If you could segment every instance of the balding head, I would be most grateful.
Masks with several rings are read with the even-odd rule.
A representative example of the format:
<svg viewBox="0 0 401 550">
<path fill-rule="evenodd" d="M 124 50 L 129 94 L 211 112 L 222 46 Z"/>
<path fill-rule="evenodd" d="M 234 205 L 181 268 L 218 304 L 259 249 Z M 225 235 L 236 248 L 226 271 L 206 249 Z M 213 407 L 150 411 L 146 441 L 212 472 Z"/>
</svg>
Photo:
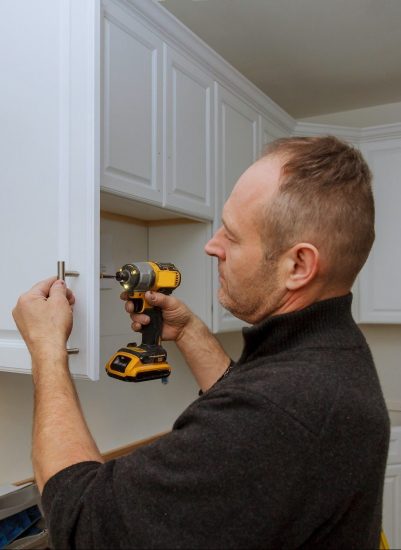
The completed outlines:
<svg viewBox="0 0 401 550">
<path fill-rule="evenodd" d="M 268 254 L 276 257 L 299 242 L 306 241 L 316 246 L 327 268 L 327 276 L 331 282 L 350 287 L 366 260 L 374 240 L 374 205 L 371 184 L 371 173 L 360 152 L 355 148 L 331 136 L 311 138 L 288 138 L 275 141 L 269 146 L 261 160 L 276 158 L 282 164 L 278 190 L 273 200 L 267 200 L 265 211 L 265 236 Z"/>
</svg>

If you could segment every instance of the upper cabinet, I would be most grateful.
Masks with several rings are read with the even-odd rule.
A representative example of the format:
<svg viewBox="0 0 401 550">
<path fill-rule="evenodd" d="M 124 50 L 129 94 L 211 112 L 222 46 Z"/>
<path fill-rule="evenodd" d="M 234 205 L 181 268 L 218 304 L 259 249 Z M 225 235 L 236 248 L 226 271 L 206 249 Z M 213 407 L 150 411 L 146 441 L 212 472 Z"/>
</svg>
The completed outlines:
<svg viewBox="0 0 401 550">
<path fill-rule="evenodd" d="M 183 55 L 175 49 L 165 45 L 165 82 L 164 89 L 166 110 L 165 114 L 166 126 L 166 175 L 164 205 L 206 219 L 213 219 L 214 211 L 214 126 L 214 93 L 212 76 L 196 63 Z"/>
<path fill-rule="evenodd" d="M 124 6 L 110 1 L 104 3 L 103 46 L 103 150 L 102 187 L 105 191 L 117 193 L 124 197 L 140 199 L 162 205 L 163 151 L 163 113 L 162 109 L 163 63 L 163 44 L 160 38 L 134 17 Z"/>
<path fill-rule="evenodd" d="M 2 199 L 0 203 L 0 230 L 2 238 L 0 281 L 0 369 L 13 372 L 30 372 L 30 357 L 14 323 L 11 312 L 19 296 L 37 282 L 57 274 L 57 261 L 65 261 L 66 271 L 76 271 L 79 275 L 67 281 L 76 296 L 74 328 L 67 346 L 79 352 L 70 356 L 70 369 L 76 376 L 97 379 L 98 361 L 98 334 L 99 268 L 98 245 L 99 223 L 98 188 L 99 166 L 99 72 L 99 13 L 97 0 L 41 0 L 37 2 L 6 0 L 1 4 L 0 35 L 1 66 L 6 77 L 0 91 L 1 99 L 0 148 L 2 172 Z"/>
<path fill-rule="evenodd" d="M 214 181 L 213 130 L 214 118 L 213 79 L 201 65 L 163 41 L 162 37 L 123 3 L 106 0 L 103 5 L 104 14 L 103 39 L 104 70 L 103 75 L 103 155 L 102 190 L 130 199 L 141 200 L 198 218 L 212 220 L 214 212 Z"/>
<path fill-rule="evenodd" d="M 373 173 L 373 187 L 375 199 L 376 221 L 375 225 L 376 237 L 371 253 L 359 277 L 360 290 L 359 295 L 359 322 L 364 323 L 401 323 L 401 294 L 400 273 L 401 269 L 400 222 L 401 188 L 401 137 L 393 139 L 377 139 L 362 143 L 361 149 Z"/>
</svg>

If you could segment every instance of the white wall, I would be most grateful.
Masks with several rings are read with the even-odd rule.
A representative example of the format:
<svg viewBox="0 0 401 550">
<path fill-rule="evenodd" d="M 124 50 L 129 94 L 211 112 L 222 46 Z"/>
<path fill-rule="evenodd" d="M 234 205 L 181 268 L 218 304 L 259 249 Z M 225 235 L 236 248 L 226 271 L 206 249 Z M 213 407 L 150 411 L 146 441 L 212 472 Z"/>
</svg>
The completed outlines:
<svg viewBox="0 0 401 550">
<path fill-rule="evenodd" d="M 299 119 L 299 122 L 306 122 L 353 127 L 360 128 L 401 122 L 401 102 L 381 105 L 371 107 L 316 116 L 303 119 Z"/>
</svg>

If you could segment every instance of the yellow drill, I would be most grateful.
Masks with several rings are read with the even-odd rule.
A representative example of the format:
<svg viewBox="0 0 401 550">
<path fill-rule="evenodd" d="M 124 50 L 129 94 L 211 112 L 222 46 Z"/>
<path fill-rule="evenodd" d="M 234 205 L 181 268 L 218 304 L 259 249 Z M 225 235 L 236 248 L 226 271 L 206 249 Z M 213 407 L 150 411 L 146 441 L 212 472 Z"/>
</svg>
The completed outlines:
<svg viewBox="0 0 401 550">
<path fill-rule="evenodd" d="M 148 290 L 160 292 L 166 294 L 171 294 L 179 285 L 181 281 L 181 275 L 177 268 L 171 263 L 165 263 L 148 261 L 126 264 L 120 268 L 115 277 L 127 293 L 134 306 L 134 313 L 144 313 L 150 317 L 150 323 L 142 327 L 142 342 L 139 346 L 135 343 L 130 343 L 125 347 L 121 348 L 110 358 L 105 368 L 108 375 L 123 381 L 137 382 L 155 379 L 161 379 L 166 381 L 171 372 L 171 368 L 167 361 L 167 351 L 161 346 L 162 314 L 160 308 L 154 307 L 146 301 L 145 294 Z"/>
</svg>

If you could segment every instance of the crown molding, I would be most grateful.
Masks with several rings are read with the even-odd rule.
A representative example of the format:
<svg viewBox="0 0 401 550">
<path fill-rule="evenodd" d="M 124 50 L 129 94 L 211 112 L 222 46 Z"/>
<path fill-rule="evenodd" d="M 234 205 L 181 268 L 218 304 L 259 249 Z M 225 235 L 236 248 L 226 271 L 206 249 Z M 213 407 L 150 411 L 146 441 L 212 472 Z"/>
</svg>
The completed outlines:
<svg viewBox="0 0 401 550">
<path fill-rule="evenodd" d="M 401 123 L 393 123 L 395 124 L 390 124 L 375 126 L 366 127 L 362 129 L 362 133 L 361 135 L 360 142 L 366 142 L 379 140 L 392 139 L 401 139 Z"/>
<path fill-rule="evenodd" d="M 293 134 L 295 136 L 312 136 L 333 135 L 341 139 L 357 144 L 365 143 L 373 141 L 389 139 L 401 139 L 401 123 L 389 124 L 359 128 L 336 125 L 330 125 L 302 122 L 298 122 L 295 127 Z"/>
</svg>

